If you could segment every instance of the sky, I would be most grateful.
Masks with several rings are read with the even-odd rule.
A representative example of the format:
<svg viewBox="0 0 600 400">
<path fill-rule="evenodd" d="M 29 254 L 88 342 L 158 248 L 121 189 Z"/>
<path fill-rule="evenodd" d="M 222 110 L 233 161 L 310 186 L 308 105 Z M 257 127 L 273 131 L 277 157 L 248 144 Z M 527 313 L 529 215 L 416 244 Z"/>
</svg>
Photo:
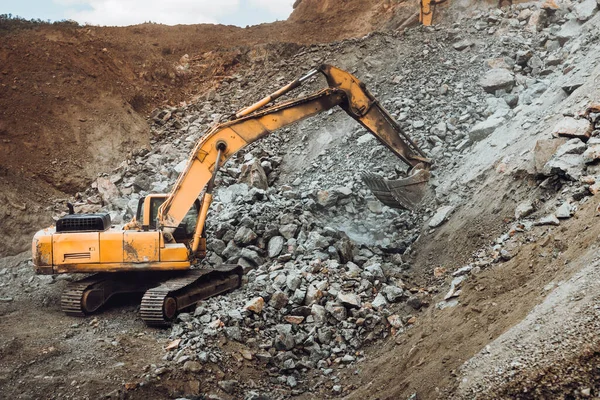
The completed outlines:
<svg viewBox="0 0 600 400">
<path fill-rule="evenodd" d="M 253 25 L 261 23 L 287 19 L 292 10 L 293 0 L 108 0 L 0 0 L 0 14 L 13 14 L 28 19 L 36 19 L 56 21 L 71 19 L 81 24 L 87 24 L 109 26 L 120 26 L 137 24 L 150 21 L 170 25 L 183 24 L 216 23 L 241 26 Z"/>
</svg>

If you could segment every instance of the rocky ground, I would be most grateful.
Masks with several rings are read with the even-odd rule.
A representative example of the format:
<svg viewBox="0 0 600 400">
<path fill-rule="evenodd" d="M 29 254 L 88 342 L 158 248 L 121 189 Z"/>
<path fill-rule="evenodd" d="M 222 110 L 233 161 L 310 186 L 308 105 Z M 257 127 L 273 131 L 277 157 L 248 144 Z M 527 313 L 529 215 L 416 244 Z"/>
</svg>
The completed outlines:
<svg viewBox="0 0 600 400">
<path fill-rule="evenodd" d="M 141 195 L 169 191 L 196 140 L 212 125 L 324 61 L 355 73 L 435 162 L 431 194 L 416 212 L 392 210 L 378 203 L 361 181 L 360 172 L 373 171 L 395 179 L 405 170 L 397 159 L 339 109 L 284 129 L 249 147 L 229 161 L 218 180 L 218 188 L 208 221 L 208 264 L 240 263 L 246 272 L 242 289 L 204 302 L 166 331 L 145 328 L 136 316 L 135 299 L 81 322 L 60 315 L 57 302 L 64 281 L 74 277 L 35 277 L 26 254 L 4 260 L 0 274 L 0 331 L 7 339 L 0 352 L 5 365 L 0 383 L 12 397 L 33 398 L 54 387 L 60 397 L 111 395 L 128 397 L 171 396 L 222 398 L 485 398 L 593 397 L 598 395 L 597 372 L 587 365 L 598 358 L 594 326 L 597 317 L 596 274 L 597 206 L 600 112 L 597 90 L 600 24 L 595 0 L 578 3 L 528 3 L 482 11 L 433 28 L 419 27 L 327 44 L 296 47 L 276 60 L 255 59 L 189 105 L 153 110 L 151 147 L 136 149 L 119 167 L 100 176 L 91 187 L 72 198 L 77 212 L 109 211 L 115 224 L 131 219 Z M 12 321 L 24 317 L 24 321 L 45 321 L 50 328 L 31 337 Z M 297 95 L 306 94 L 325 84 L 316 78 Z M 63 198 L 52 209 L 55 219 L 66 211 Z M 38 383 L 24 390 L 20 381 Z M 23 349 L 32 340 L 37 344 L 28 352 Z"/>
</svg>

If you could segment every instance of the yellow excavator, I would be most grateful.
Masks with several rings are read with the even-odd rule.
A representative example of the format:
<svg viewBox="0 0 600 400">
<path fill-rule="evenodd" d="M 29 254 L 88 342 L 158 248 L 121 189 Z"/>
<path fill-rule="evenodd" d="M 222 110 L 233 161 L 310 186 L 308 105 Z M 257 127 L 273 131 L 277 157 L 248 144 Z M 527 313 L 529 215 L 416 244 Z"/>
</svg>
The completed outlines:
<svg viewBox="0 0 600 400">
<path fill-rule="evenodd" d="M 76 214 L 72 212 L 58 220 L 55 226 L 36 232 L 32 245 L 32 258 L 37 274 L 83 273 L 92 275 L 68 285 L 61 298 L 62 309 L 69 315 L 82 316 L 95 312 L 114 295 L 120 293 L 143 293 L 140 310 L 141 317 L 149 325 L 169 325 L 180 311 L 191 308 L 203 299 L 238 288 L 241 284 L 242 268 L 235 265 L 193 269 L 206 254 L 205 221 L 212 201 L 216 175 L 225 162 L 239 150 L 283 127 L 338 106 L 362 125 L 409 167 L 406 179 L 388 180 L 371 173 L 363 177 L 366 184 L 383 203 L 396 208 L 411 208 L 422 199 L 427 185 L 431 162 L 359 80 L 348 72 L 329 65 L 323 65 L 231 117 L 230 121 L 214 126 L 196 144 L 184 169 L 169 194 L 152 194 L 140 199 L 135 219 L 124 226 L 112 226 L 109 214 Z M 318 73 L 325 75 L 329 87 L 308 96 L 264 108 L 270 103 L 299 86 Z"/>
</svg>

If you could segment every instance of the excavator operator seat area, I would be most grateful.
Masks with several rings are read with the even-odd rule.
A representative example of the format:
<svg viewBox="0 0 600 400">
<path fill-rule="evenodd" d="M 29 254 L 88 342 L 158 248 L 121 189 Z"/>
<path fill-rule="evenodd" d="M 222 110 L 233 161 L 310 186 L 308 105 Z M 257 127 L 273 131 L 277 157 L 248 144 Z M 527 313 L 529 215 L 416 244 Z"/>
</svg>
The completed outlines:
<svg viewBox="0 0 600 400">
<path fill-rule="evenodd" d="M 156 230 L 156 222 L 160 206 L 165 202 L 167 195 L 165 194 L 153 194 L 140 198 L 136 215 L 136 220 L 142 222 L 142 229 L 145 231 L 152 230 Z M 200 209 L 200 201 L 196 200 L 194 204 L 187 213 L 178 227 L 173 233 L 173 236 L 177 242 L 188 242 L 193 236 Z M 148 206 L 148 212 L 146 215 L 145 210 Z"/>
</svg>

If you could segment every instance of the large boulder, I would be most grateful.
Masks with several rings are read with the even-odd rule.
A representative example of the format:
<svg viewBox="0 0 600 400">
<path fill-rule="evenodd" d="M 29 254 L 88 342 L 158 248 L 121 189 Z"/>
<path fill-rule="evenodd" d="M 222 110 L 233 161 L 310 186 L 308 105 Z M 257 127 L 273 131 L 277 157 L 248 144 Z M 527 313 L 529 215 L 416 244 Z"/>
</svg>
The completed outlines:
<svg viewBox="0 0 600 400">
<path fill-rule="evenodd" d="M 504 123 L 504 119 L 493 117 L 488 118 L 488 119 L 477 124 L 472 127 L 469 133 L 469 137 L 472 142 L 477 142 L 483 140 L 495 131 L 499 127 Z"/>
<path fill-rule="evenodd" d="M 574 8 L 574 12 L 576 16 L 579 21 L 584 22 L 591 18 L 597 13 L 598 9 L 598 5 L 597 0 L 585 0 L 578 4 Z"/>
<path fill-rule="evenodd" d="M 578 119 L 571 117 L 565 117 L 557 123 L 553 129 L 552 134 L 556 137 L 558 136 L 574 138 L 578 138 L 585 141 L 591 136 L 593 129 L 591 122 L 584 118 Z"/>
<path fill-rule="evenodd" d="M 511 90 L 515 83 L 515 78 L 513 74 L 506 69 L 502 68 L 495 68 L 488 71 L 484 77 L 478 82 L 483 88 L 486 92 L 490 93 L 495 94 L 497 90 L 501 90 L 503 89 L 509 91 Z"/>
<path fill-rule="evenodd" d="M 576 19 L 572 19 L 563 24 L 559 32 L 556 33 L 556 37 L 562 47 L 565 43 L 569 40 L 578 36 L 579 36 L 581 29 L 581 25 Z"/>
<path fill-rule="evenodd" d="M 247 183 L 251 187 L 255 187 L 259 189 L 266 190 L 268 189 L 268 179 L 265 171 L 261 164 L 260 160 L 256 159 L 249 164 L 243 165 L 241 171 L 240 182 Z"/>
<path fill-rule="evenodd" d="M 554 157 L 544 166 L 543 173 L 545 176 L 558 175 L 563 176 L 576 182 L 582 176 L 585 165 L 583 155 L 577 154 L 567 154 L 560 157 Z"/>
</svg>

